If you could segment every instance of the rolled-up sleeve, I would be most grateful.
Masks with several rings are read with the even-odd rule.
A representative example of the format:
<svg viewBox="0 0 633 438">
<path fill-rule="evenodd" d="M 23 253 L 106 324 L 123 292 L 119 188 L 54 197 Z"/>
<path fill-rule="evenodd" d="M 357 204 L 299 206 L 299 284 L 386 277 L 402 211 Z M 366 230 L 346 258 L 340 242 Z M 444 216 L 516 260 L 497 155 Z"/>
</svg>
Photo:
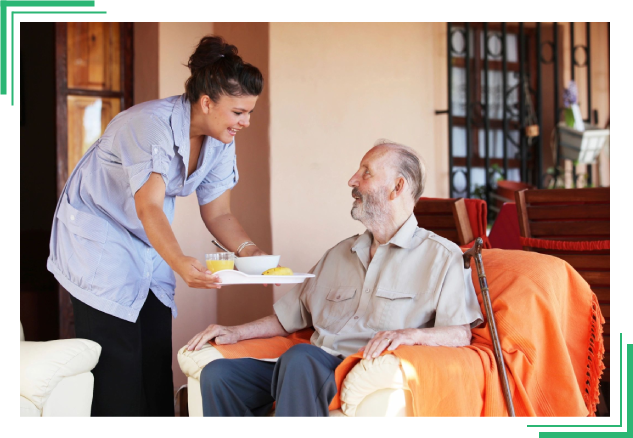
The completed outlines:
<svg viewBox="0 0 633 438">
<path fill-rule="evenodd" d="M 307 327 L 312 326 L 312 319 L 310 314 L 301 299 L 301 294 L 303 290 L 302 284 L 295 287 L 274 304 L 274 311 L 281 324 L 288 333 L 293 333 Z"/>
<path fill-rule="evenodd" d="M 225 146 L 223 151 L 218 157 L 216 162 L 212 165 L 211 169 L 199 186 L 196 189 L 197 196 L 199 205 L 204 205 L 214 200 L 227 190 L 231 189 L 237 184 L 239 177 L 236 160 L 235 145 L 235 141 Z"/>
<path fill-rule="evenodd" d="M 273 305 L 275 313 L 285 330 L 289 333 L 295 332 L 304 328 L 313 326 L 311 311 L 306 303 L 306 298 L 313 289 L 317 281 L 318 274 L 322 265 L 323 259 L 308 272 L 313 273 L 316 277 L 307 279 L 305 282 L 298 285 L 292 289 Z"/>
<path fill-rule="evenodd" d="M 119 143 L 119 148 L 121 152 L 121 161 L 127 175 L 133 196 L 149 178 L 151 173 L 160 173 L 167 187 L 168 183 L 168 171 L 170 163 L 174 155 L 174 148 L 172 132 L 169 125 L 155 117 L 151 116 L 140 116 L 130 119 L 125 126 L 118 131 L 114 141 Z"/>
<path fill-rule="evenodd" d="M 470 269 L 465 270 L 463 266 L 463 255 L 459 252 L 452 252 L 447 262 L 445 273 L 443 280 L 440 285 L 438 303 L 436 308 L 435 327 L 442 327 L 468 324 L 473 328 L 477 326 L 483 322 L 483 316 L 477 300 L 475 290 L 472 282 Z"/>
</svg>

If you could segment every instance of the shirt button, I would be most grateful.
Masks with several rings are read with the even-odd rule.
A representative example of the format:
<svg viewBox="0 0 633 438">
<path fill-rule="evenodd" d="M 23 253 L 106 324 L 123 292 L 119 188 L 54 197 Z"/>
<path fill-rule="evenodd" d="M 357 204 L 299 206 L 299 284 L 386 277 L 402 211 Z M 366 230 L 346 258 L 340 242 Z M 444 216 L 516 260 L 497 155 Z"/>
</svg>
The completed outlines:
<svg viewBox="0 0 633 438">
<path fill-rule="evenodd" d="M 157 148 L 154 148 L 153 151 L 154 154 L 158 153 L 157 152 Z"/>
<path fill-rule="evenodd" d="M 71 214 L 70 219 L 74 221 L 75 220 L 75 216 L 73 214 L 72 216 Z"/>
<path fill-rule="evenodd" d="M 354 318 L 355 320 L 359 319 L 359 316 L 355 316 Z"/>
<path fill-rule="evenodd" d="M 149 272 L 146 272 L 145 277 L 149 277 Z"/>
<path fill-rule="evenodd" d="M 340 299 L 340 295 L 339 294 L 336 298 L 336 299 Z"/>
<path fill-rule="evenodd" d="M 369 291 L 369 289 L 365 289 L 365 293 L 368 293 Z"/>
<path fill-rule="evenodd" d="M 181 184 L 177 187 L 181 188 L 184 186 Z"/>
</svg>

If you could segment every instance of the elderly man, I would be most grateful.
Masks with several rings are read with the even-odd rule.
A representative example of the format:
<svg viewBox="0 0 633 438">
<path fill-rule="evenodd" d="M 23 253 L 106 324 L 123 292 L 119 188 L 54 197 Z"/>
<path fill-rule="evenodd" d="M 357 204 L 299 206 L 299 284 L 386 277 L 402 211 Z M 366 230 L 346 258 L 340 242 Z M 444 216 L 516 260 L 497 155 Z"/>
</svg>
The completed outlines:
<svg viewBox="0 0 633 438">
<path fill-rule="evenodd" d="M 412 209 L 424 190 L 425 167 L 412 148 L 381 139 L 363 158 L 357 171 L 348 182 L 354 199 L 351 215 L 367 228 L 366 233 L 348 238 L 327 251 L 312 271 L 315 277 L 296 287 L 275 303 L 273 315 L 240 326 L 228 327 L 213 324 L 190 340 L 187 348 L 196 350 L 214 337 L 217 344 L 229 344 L 246 339 L 284 336 L 310 326 L 315 328 L 310 345 L 302 344 L 292 347 L 275 362 L 252 359 L 223 359 L 210 362 L 201 373 L 201 386 L 204 416 L 229 416 L 266 415 L 276 401 L 276 416 L 327 416 L 329 405 L 337 390 L 333 372 L 344 357 L 362 350 L 364 358 L 375 358 L 386 349 L 393 350 L 401 345 L 464 346 L 470 343 L 471 329 L 483 321 L 469 272 L 464 271 L 461 251 L 454 243 L 418 226 Z"/>
</svg>

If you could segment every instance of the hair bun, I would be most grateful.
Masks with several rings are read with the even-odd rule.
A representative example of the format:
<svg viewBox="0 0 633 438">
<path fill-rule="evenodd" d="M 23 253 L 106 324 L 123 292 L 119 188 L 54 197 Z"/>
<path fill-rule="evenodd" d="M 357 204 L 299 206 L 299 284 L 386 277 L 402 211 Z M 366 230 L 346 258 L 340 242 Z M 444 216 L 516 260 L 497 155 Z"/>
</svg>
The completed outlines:
<svg viewBox="0 0 633 438">
<path fill-rule="evenodd" d="M 238 54 L 238 50 L 236 46 L 226 43 L 224 43 L 223 51 L 220 53 L 224 56 L 230 55 L 234 55 L 237 56 Z"/>
<path fill-rule="evenodd" d="M 259 96 L 263 87 L 263 78 L 261 73 L 258 69 L 243 61 L 238 54 L 238 50 L 236 46 L 226 43 L 222 37 L 210 35 L 202 38 L 194 52 L 190 57 L 187 65 L 191 72 L 191 76 L 185 84 L 187 99 L 192 102 L 196 102 L 201 94 L 207 94 L 215 103 L 222 93 L 234 96 L 249 95 Z"/>
<path fill-rule="evenodd" d="M 200 70 L 210 66 L 223 57 L 236 57 L 235 61 L 242 62 L 241 58 L 238 55 L 238 49 L 233 45 L 226 43 L 222 37 L 216 36 L 205 36 L 200 41 L 194 52 L 190 57 L 187 65 L 189 68 L 192 74 Z"/>
</svg>

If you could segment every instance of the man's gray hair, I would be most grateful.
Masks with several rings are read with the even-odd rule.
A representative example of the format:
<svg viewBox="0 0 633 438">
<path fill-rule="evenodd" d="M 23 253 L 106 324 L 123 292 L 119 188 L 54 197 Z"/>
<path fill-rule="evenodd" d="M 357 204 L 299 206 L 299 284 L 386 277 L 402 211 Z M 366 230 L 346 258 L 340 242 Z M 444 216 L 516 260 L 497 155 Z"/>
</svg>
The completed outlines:
<svg viewBox="0 0 633 438">
<path fill-rule="evenodd" d="M 424 190 L 426 178 L 426 173 L 424 161 L 421 158 L 413 149 L 405 145 L 401 144 L 385 139 L 380 139 L 375 142 L 374 146 L 387 146 L 391 150 L 396 153 L 397 169 L 400 174 L 407 182 L 411 188 L 411 192 L 414 202 L 417 202 Z"/>
</svg>

